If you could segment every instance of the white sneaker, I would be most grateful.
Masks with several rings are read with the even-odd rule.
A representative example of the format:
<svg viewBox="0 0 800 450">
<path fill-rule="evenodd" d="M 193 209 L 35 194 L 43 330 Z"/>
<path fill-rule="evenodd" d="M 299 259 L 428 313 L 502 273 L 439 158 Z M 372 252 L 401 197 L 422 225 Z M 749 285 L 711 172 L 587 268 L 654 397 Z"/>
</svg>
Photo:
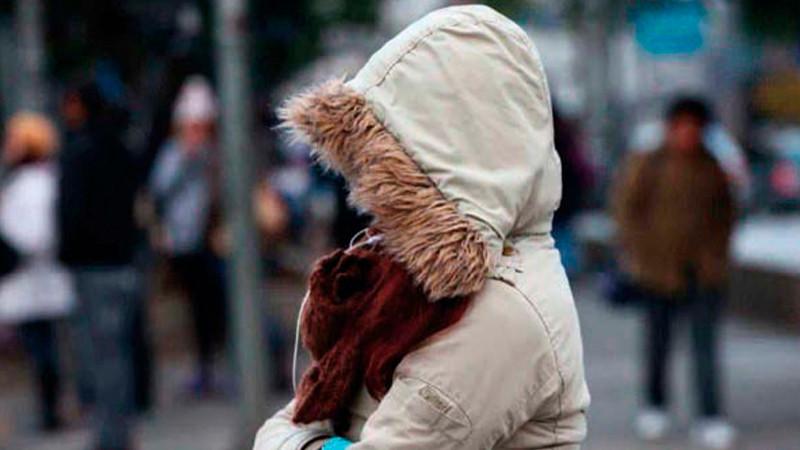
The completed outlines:
<svg viewBox="0 0 800 450">
<path fill-rule="evenodd" d="M 639 438 L 645 441 L 653 441 L 661 439 L 667 434 L 671 426 L 671 421 L 666 410 L 649 408 L 640 412 L 635 421 L 634 427 L 636 433 Z"/>
<path fill-rule="evenodd" d="M 722 418 L 707 418 L 700 421 L 693 427 L 691 435 L 693 441 L 698 445 L 708 449 L 723 450 L 732 448 L 737 436 L 736 429 Z"/>
</svg>

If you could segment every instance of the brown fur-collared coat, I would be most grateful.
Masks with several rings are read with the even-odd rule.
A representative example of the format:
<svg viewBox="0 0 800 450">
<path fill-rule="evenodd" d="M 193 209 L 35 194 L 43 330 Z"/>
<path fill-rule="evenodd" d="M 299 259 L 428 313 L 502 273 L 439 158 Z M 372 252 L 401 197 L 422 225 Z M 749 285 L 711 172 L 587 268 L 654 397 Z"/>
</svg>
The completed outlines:
<svg viewBox="0 0 800 450">
<path fill-rule="evenodd" d="M 612 196 L 612 208 L 618 227 L 618 236 L 623 252 L 623 267 L 645 289 L 667 295 L 679 294 L 687 288 L 688 278 L 693 275 L 701 288 L 717 288 L 724 282 L 728 260 L 728 248 L 734 215 L 734 206 L 726 176 L 716 161 L 705 149 L 693 155 L 673 154 L 663 150 L 630 156 L 618 177 Z"/>
</svg>

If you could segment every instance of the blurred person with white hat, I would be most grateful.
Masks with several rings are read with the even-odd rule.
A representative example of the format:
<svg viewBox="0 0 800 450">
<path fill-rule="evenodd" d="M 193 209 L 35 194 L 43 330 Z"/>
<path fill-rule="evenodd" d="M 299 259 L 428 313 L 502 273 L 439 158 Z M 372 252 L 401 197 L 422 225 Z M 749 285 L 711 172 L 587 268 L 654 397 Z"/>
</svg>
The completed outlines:
<svg viewBox="0 0 800 450">
<path fill-rule="evenodd" d="M 197 374 L 191 385 L 191 390 L 198 394 L 209 394 L 214 388 L 213 366 L 214 354 L 223 345 L 226 325 L 222 264 L 214 236 L 219 235 L 217 174 L 215 129 L 219 113 L 217 99 L 209 82 L 202 75 L 189 76 L 180 89 L 173 111 L 173 136 L 164 145 L 157 156 L 149 184 L 161 224 L 155 247 L 166 256 L 179 282 L 186 291 L 193 316 L 197 355 Z"/>
</svg>

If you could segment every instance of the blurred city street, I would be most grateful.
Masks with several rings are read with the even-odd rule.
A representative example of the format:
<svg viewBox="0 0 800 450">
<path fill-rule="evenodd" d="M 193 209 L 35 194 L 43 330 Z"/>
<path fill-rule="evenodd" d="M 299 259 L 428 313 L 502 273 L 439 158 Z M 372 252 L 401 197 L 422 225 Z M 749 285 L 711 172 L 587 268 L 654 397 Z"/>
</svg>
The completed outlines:
<svg viewBox="0 0 800 450">
<path fill-rule="evenodd" d="M 640 328 L 635 312 L 611 310 L 598 298 L 597 285 L 591 282 L 582 282 L 573 287 L 581 316 L 587 376 L 593 398 L 589 416 L 589 434 L 583 450 L 691 449 L 688 435 L 694 399 L 689 391 L 690 362 L 687 353 L 687 342 L 681 341 L 676 348 L 671 373 L 677 401 L 671 408 L 676 420 L 676 427 L 667 440 L 656 445 L 639 443 L 632 435 L 632 421 L 638 407 L 639 378 Z M 770 326 L 755 325 L 739 318 L 728 318 L 722 333 L 722 355 L 726 376 L 725 385 L 726 402 L 731 421 L 741 432 L 741 440 L 735 448 L 741 450 L 793 450 L 800 449 L 800 411 L 798 394 L 800 390 L 800 336 L 780 333 Z"/>
<path fill-rule="evenodd" d="M 638 406 L 639 322 L 634 312 L 609 309 L 599 296 L 598 279 L 589 277 L 573 285 L 581 317 L 587 374 L 593 399 L 590 414 L 590 432 L 583 450 L 668 450 L 693 449 L 688 438 L 692 399 L 688 391 L 689 361 L 682 341 L 676 351 L 672 375 L 679 403 L 673 406 L 677 426 L 665 441 L 655 444 L 640 443 L 632 436 L 631 423 Z M 727 370 L 726 391 L 731 420 L 742 434 L 737 450 L 800 450 L 800 411 L 797 394 L 800 390 L 800 336 L 781 333 L 769 326 L 755 325 L 739 318 L 730 318 L 723 329 L 724 363 Z M 159 408 L 143 419 L 139 434 L 141 450 L 228 450 L 236 430 L 237 410 L 231 401 L 180 401 L 178 380 L 186 377 L 189 365 L 174 360 L 160 371 Z M 16 440 L 0 448 L 20 450 L 76 450 L 87 448 L 88 432 L 73 430 L 45 437 L 24 433 Z M 4 400 L 2 411 L 14 411 L 17 417 L 34 417 L 32 399 L 19 393 Z M 274 407 L 282 404 L 287 397 L 273 397 Z"/>
<path fill-rule="evenodd" d="M 186 380 L 192 377 L 192 360 L 185 347 L 175 346 L 175 341 L 185 339 L 180 336 L 186 323 L 176 322 L 170 317 L 185 315 L 186 306 L 182 301 L 158 300 L 152 305 L 150 315 L 154 317 L 155 352 L 159 355 L 155 375 L 154 408 L 138 420 L 139 425 L 136 440 L 137 450 L 170 450 L 185 449 L 208 450 L 229 450 L 238 437 L 240 412 L 229 382 L 223 394 L 199 399 L 186 390 Z M 91 444 L 91 436 L 84 420 L 78 419 L 63 432 L 45 435 L 36 432 L 36 408 L 33 387 L 25 376 L 24 364 L 1 362 L 15 377 L 4 380 L 14 386 L 13 390 L 5 389 L 0 406 L 0 450 L 84 450 Z M 304 284 L 294 278 L 277 280 L 267 289 L 266 296 L 274 302 L 273 308 L 288 316 L 293 315 Z M 289 394 L 272 393 L 269 398 L 270 404 L 263 409 L 270 412 L 289 401 Z M 75 409 L 67 405 L 67 410 Z"/>
<path fill-rule="evenodd" d="M 179 395 L 180 389 L 177 383 L 188 374 L 188 366 L 182 369 L 180 363 L 174 363 L 162 369 L 158 375 L 161 381 L 160 404 L 153 413 L 146 415 L 142 420 L 137 439 L 141 449 L 209 449 L 228 449 L 235 438 L 237 419 L 236 405 L 229 400 L 180 400 Z M 27 450 L 76 450 L 88 448 L 91 442 L 90 431 L 85 428 L 75 428 L 48 435 L 19 433 L 15 439 L 0 448 Z M 16 395 L 4 399 L 3 412 L 14 411 L 14 417 L 25 419 L 36 417 L 32 397 Z M 32 427 L 31 423 L 18 425 Z"/>
<path fill-rule="evenodd" d="M 330 421 L 339 439 L 360 440 L 360 424 L 345 416 L 362 384 L 373 392 L 400 391 L 404 377 L 425 383 L 453 401 L 445 410 L 426 391 L 409 389 L 454 421 L 480 430 L 442 445 L 439 415 L 419 437 L 408 431 L 407 405 L 385 436 L 410 440 L 369 448 L 478 448 L 484 436 L 506 436 L 510 419 L 528 420 L 507 440 L 517 448 L 548 448 L 574 442 L 589 450 L 800 450 L 800 1 L 768 0 L 234 0 L 12 0 L 0 3 L 0 450 L 250 450 L 256 428 L 292 398 L 292 348 L 296 330 L 307 350 L 300 359 L 312 365 L 297 396 L 296 422 Z M 492 292 L 487 281 L 509 284 L 538 309 L 523 325 L 509 326 L 510 317 L 470 307 Z M 257 450 L 308 446 L 295 424 L 276 416 L 255 445 Z M 454 327 L 470 314 L 493 321 L 463 345 Z M 425 357 L 441 337 L 447 354 L 478 366 L 463 366 L 444 357 Z M 587 437 L 583 440 L 586 383 L 592 395 Z M 578 334 L 566 278 L 569 277 L 583 333 Z M 399 363 L 419 359 L 423 371 L 397 370 Z M 507 354 L 494 351 L 517 340 L 527 345 Z M 427 379 L 426 363 L 452 380 Z M 367 414 L 377 424 L 390 402 Z M 486 357 L 475 357 L 475 341 L 487 347 Z M 525 353 L 495 366 L 487 360 Z M 582 337 L 585 375 L 577 362 Z M 474 405 L 463 394 L 484 394 Z"/>
</svg>

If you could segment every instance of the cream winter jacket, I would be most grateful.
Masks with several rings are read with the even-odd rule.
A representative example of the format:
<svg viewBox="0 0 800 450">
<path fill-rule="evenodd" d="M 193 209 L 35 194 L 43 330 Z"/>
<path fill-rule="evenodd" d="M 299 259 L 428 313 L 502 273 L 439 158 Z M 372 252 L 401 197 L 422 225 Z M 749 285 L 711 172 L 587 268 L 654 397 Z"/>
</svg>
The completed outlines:
<svg viewBox="0 0 800 450">
<path fill-rule="evenodd" d="M 441 9 L 416 22 L 379 50 L 350 82 L 329 82 L 289 101 L 281 114 L 296 137 L 312 144 L 319 159 L 347 178 L 354 202 L 374 215 L 375 227 L 384 233 L 383 246 L 407 268 L 433 301 L 459 295 L 474 295 L 474 301 L 462 321 L 406 356 L 397 369 L 390 392 L 378 402 L 363 391 L 352 407 L 352 426 L 345 437 L 353 441 L 352 450 L 418 450 L 578 448 L 586 433 L 585 412 L 590 400 L 584 377 L 580 331 L 571 291 L 550 233 L 552 216 L 561 196 L 560 163 L 554 147 L 550 96 L 542 64 L 531 40 L 516 24 L 486 6 L 469 6 Z M 328 423 L 300 426 L 290 422 L 292 403 L 267 421 L 256 437 L 254 450 L 319 448 L 321 437 L 333 435 Z"/>
</svg>

